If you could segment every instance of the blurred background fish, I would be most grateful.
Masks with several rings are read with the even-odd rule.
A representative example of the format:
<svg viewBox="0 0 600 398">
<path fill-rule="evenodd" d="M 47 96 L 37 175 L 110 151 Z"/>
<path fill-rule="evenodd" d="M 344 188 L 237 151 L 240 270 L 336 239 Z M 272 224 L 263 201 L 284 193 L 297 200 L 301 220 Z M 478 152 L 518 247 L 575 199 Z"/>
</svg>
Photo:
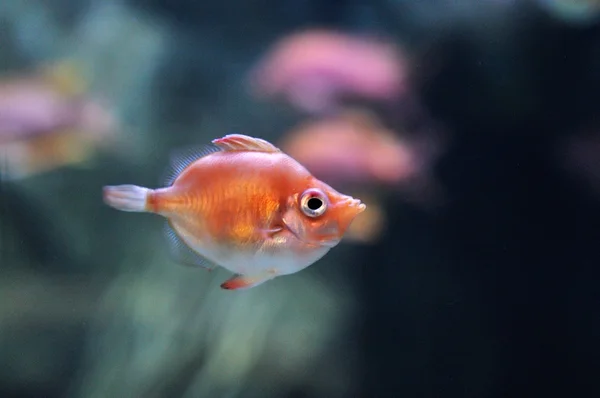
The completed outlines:
<svg viewBox="0 0 600 398">
<path fill-rule="evenodd" d="M 350 109 L 334 116 L 305 122 L 286 133 L 280 145 L 292 156 L 298 159 L 317 175 L 329 181 L 367 185 L 383 185 L 389 187 L 406 185 L 413 180 L 426 177 L 428 165 L 432 163 L 436 147 L 433 142 L 428 145 L 411 142 L 409 135 L 404 137 L 401 133 L 395 132 L 384 126 L 374 113 L 361 109 Z"/>
<path fill-rule="evenodd" d="M 392 42 L 383 38 L 366 37 L 328 30 L 308 30 L 288 36 L 275 43 L 250 73 L 248 78 L 252 94 L 264 98 L 280 98 L 304 112 L 320 114 L 336 110 L 345 98 L 375 99 L 385 101 L 391 101 L 404 95 L 409 89 L 409 80 L 407 76 L 407 60 L 398 47 Z"/>
<path fill-rule="evenodd" d="M 28 76 L 5 76 L 4 81 L 0 81 L 0 141 L 1 177 L 5 179 L 23 178 L 67 165 L 72 166 L 88 161 L 96 149 L 114 149 L 117 143 L 115 139 L 118 129 L 117 120 L 107 107 L 87 96 L 85 80 L 73 62 L 66 61 L 47 66 Z"/>
</svg>

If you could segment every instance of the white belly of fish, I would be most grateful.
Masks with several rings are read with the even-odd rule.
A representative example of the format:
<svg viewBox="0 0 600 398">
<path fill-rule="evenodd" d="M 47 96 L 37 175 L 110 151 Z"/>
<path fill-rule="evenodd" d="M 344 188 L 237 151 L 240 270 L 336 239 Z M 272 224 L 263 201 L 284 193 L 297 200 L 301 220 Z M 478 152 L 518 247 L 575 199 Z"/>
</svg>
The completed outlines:
<svg viewBox="0 0 600 398">
<path fill-rule="evenodd" d="M 296 255 L 290 252 L 286 253 L 269 254 L 261 253 L 243 252 L 222 254 L 224 253 L 210 253 L 211 258 L 214 254 L 216 258 L 216 263 L 234 273 L 245 275 L 252 275 L 265 272 L 272 272 L 276 275 L 285 275 L 295 273 L 313 264 L 325 255 L 331 249 L 328 247 L 323 247 L 301 255 Z"/>
<path fill-rule="evenodd" d="M 218 244 L 205 237 L 202 239 L 198 239 L 191 235 L 186 234 L 182 231 L 178 231 L 181 238 L 193 251 L 205 258 L 214 265 L 222 267 L 234 273 L 244 275 L 254 275 L 266 272 L 273 272 L 274 275 L 285 275 L 295 273 L 309 266 L 317 261 L 325 255 L 332 247 L 330 246 L 321 246 L 317 247 L 312 250 L 297 254 L 290 250 L 285 250 L 264 252 L 259 250 L 250 251 L 236 251 Z"/>
</svg>

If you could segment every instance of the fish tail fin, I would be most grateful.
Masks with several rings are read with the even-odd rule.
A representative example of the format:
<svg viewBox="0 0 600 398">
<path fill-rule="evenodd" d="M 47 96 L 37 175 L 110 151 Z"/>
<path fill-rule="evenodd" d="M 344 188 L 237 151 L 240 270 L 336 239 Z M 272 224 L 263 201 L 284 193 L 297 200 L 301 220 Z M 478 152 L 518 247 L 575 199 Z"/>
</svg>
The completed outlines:
<svg viewBox="0 0 600 398">
<path fill-rule="evenodd" d="M 150 189 L 134 185 L 121 185 L 117 186 L 105 186 L 103 189 L 103 199 L 106 204 L 120 211 L 135 212 L 144 212 L 149 211 L 148 204 L 148 197 L 152 190 Z"/>
</svg>

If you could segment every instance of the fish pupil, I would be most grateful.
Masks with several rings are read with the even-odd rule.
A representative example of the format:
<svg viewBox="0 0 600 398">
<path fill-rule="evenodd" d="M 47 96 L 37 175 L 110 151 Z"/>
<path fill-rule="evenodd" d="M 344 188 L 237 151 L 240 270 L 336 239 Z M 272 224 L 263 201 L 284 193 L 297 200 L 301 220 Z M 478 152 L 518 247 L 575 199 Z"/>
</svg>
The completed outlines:
<svg viewBox="0 0 600 398">
<path fill-rule="evenodd" d="M 322 200 L 318 198 L 314 197 L 315 198 L 310 198 L 307 203 L 307 207 L 311 210 L 315 211 L 321 208 L 323 204 Z"/>
</svg>

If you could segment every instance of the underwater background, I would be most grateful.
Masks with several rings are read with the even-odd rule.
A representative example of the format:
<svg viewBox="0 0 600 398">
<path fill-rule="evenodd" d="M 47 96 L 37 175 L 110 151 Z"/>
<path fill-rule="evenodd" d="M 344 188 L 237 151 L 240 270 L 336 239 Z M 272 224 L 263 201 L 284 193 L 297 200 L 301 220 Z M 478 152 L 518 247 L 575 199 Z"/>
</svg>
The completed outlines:
<svg viewBox="0 0 600 398">
<path fill-rule="evenodd" d="M 247 0 L 2 0 L 0 12 L 0 397 L 210 397 L 539 397 L 545 396 L 600 397 L 600 71 L 600 5 L 596 1 L 524 0 Z M 117 212 L 102 202 L 102 186 L 128 183 L 160 188 L 173 149 L 204 144 L 234 131 L 272 141 L 328 183 L 364 200 L 368 207 L 343 241 L 321 260 L 302 271 L 238 293 L 219 289 L 231 273 L 221 268 L 211 272 L 175 263 L 168 253 L 160 217 Z"/>
</svg>

